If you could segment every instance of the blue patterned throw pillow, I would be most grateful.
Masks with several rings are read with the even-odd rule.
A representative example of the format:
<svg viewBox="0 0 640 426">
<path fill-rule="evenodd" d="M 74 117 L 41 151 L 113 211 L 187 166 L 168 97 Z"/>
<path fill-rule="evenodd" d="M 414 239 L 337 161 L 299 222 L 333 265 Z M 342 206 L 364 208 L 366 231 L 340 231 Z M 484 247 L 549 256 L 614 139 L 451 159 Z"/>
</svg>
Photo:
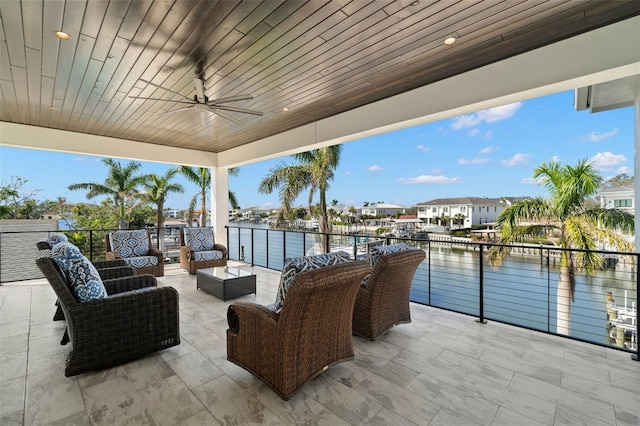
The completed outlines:
<svg viewBox="0 0 640 426">
<path fill-rule="evenodd" d="M 53 247 L 51 253 L 51 257 L 61 269 L 65 280 L 72 290 L 77 300 L 81 302 L 107 297 L 107 293 L 98 272 L 91 262 L 83 255 L 75 245 L 67 242 L 60 242 Z"/>
<path fill-rule="evenodd" d="M 61 242 L 68 242 L 68 238 L 65 234 L 59 233 L 52 233 L 47 240 L 48 244 L 52 247 L 58 243 Z"/>
<path fill-rule="evenodd" d="M 405 243 L 399 243 L 399 244 L 380 246 L 374 247 L 371 251 L 370 262 L 372 267 L 374 267 L 376 263 L 381 256 L 403 250 L 408 250 L 412 248 Z"/>
<path fill-rule="evenodd" d="M 69 283 L 69 277 L 68 272 L 73 262 L 81 260 L 84 256 L 76 246 L 68 242 L 59 242 L 51 248 L 51 256 L 54 261 L 59 267 L 63 273 L 65 280 Z"/>
<path fill-rule="evenodd" d="M 107 293 L 100 276 L 98 272 L 91 262 L 86 258 L 80 260 L 73 262 L 69 271 L 69 283 L 78 301 L 83 302 L 107 297 Z"/>
<path fill-rule="evenodd" d="M 281 309 L 288 289 L 296 274 L 301 272 L 305 272 L 328 266 L 351 261 L 350 255 L 346 252 L 340 250 L 339 252 L 323 254 L 311 256 L 306 256 L 290 258 L 286 259 L 282 272 L 275 303 L 269 307 L 278 313 Z"/>
</svg>

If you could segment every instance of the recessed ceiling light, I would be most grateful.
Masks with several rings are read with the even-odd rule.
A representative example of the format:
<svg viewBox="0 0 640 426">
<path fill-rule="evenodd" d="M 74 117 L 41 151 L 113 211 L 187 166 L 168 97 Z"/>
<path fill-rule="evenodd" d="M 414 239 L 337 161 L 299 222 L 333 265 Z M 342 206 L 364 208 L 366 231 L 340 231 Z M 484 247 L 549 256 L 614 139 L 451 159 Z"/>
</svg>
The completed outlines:
<svg viewBox="0 0 640 426">
<path fill-rule="evenodd" d="M 54 111 L 58 110 L 58 108 L 54 106 L 49 106 L 48 109 L 52 111 Z"/>
<path fill-rule="evenodd" d="M 443 41 L 445 45 L 451 45 L 453 44 L 458 40 L 454 37 L 449 37 Z"/>
<path fill-rule="evenodd" d="M 69 34 L 62 31 L 55 31 L 54 34 L 61 39 L 66 40 L 72 39 L 71 38 L 71 36 Z"/>
<path fill-rule="evenodd" d="M 289 111 L 289 108 L 285 107 L 283 109 L 284 113 L 285 112 Z"/>
</svg>

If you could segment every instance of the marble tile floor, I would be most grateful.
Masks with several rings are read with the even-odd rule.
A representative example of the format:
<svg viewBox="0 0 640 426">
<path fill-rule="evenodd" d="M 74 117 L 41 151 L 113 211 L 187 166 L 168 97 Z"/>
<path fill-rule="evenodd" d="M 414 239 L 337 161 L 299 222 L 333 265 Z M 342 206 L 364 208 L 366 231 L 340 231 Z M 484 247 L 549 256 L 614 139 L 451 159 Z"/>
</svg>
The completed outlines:
<svg viewBox="0 0 640 426">
<path fill-rule="evenodd" d="M 195 277 L 170 264 L 158 285 L 175 287 L 180 292 L 181 344 L 119 367 L 67 378 L 63 376 L 64 359 L 69 347 L 58 345 L 65 323 L 52 321 L 55 295 L 44 279 L 0 286 L 0 425 L 243 425 L 254 424 L 289 425 L 582 425 L 640 425 L 640 362 L 631 362 L 629 354 L 496 323 L 479 324 L 472 317 L 412 304 L 413 323 L 396 327 L 376 343 L 355 337 L 355 360 L 334 366 L 309 383 L 291 401 L 282 401 L 273 391 L 250 374 L 226 360 L 226 307 L 237 300 L 268 304 L 274 300 L 280 273 L 255 267 L 258 293 L 225 302 L 196 289 Z M 232 263 L 251 271 L 250 265 Z"/>
</svg>

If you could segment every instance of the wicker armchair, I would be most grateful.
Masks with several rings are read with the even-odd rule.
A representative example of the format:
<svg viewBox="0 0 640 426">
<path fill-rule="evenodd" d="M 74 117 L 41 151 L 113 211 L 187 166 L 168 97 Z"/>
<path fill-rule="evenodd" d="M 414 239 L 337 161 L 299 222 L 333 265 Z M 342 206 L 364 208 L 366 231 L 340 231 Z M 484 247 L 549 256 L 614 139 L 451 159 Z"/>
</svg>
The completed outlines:
<svg viewBox="0 0 640 426">
<path fill-rule="evenodd" d="M 366 262 L 358 261 L 339 264 L 297 274 L 293 279 L 279 314 L 265 306 L 249 303 L 235 303 L 228 308 L 227 359 L 247 370 L 270 386 L 283 400 L 288 400 L 306 383 L 324 371 L 330 365 L 353 359 L 352 315 L 355 297 L 361 281 L 370 271 L 370 265 Z"/>
<path fill-rule="evenodd" d="M 127 265 L 125 261 L 121 259 L 115 260 L 92 261 L 92 263 L 97 270 L 102 280 L 107 280 L 131 276 L 135 275 L 135 270 L 131 267 Z M 51 246 L 48 241 L 38 241 L 36 245 L 39 251 L 45 256 L 50 256 Z M 57 306 L 56 312 L 54 314 L 53 321 L 65 320 L 63 309 L 62 311 L 58 301 L 54 304 Z"/>
<path fill-rule="evenodd" d="M 90 371 L 108 368 L 139 358 L 149 353 L 180 344 L 179 328 L 178 293 L 171 287 L 156 288 L 156 279 L 150 275 L 138 275 L 103 282 L 109 297 L 85 302 L 77 302 L 64 278 L 60 269 L 50 257 L 43 257 L 35 261 L 54 290 L 66 318 L 68 340 L 60 343 L 71 342 L 72 349 L 67 357 L 65 375 L 71 376 Z M 150 286 L 150 290 L 133 292 Z"/>
<path fill-rule="evenodd" d="M 227 248 L 221 244 L 215 243 L 213 229 L 206 227 L 201 227 L 197 228 L 188 228 L 180 229 L 179 233 L 180 255 L 180 260 L 181 268 L 185 269 L 191 274 L 195 274 L 198 269 L 226 266 L 227 262 Z"/>
<path fill-rule="evenodd" d="M 353 322 L 353 332 L 370 340 L 376 340 L 395 325 L 411 322 L 409 302 L 410 290 L 414 275 L 418 267 L 426 256 L 423 250 L 413 249 L 411 250 L 404 250 L 380 256 L 374 265 L 366 287 L 360 286 L 354 307 Z"/>
<path fill-rule="evenodd" d="M 128 266 L 133 267 L 137 274 L 151 274 L 157 277 L 164 276 L 164 261 L 162 252 L 152 246 L 149 232 L 146 230 L 121 230 L 119 231 L 111 232 L 105 235 L 106 255 L 106 260 L 124 260 Z"/>
</svg>

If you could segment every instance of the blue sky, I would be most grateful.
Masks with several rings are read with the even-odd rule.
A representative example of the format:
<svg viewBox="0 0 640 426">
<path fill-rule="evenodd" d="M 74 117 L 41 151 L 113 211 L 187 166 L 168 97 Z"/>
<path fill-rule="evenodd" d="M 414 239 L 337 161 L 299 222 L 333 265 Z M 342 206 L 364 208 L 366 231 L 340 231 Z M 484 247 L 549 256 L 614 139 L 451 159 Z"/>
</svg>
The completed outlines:
<svg viewBox="0 0 640 426">
<path fill-rule="evenodd" d="M 593 114 L 586 111 L 577 112 L 573 107 L 573 90 L 407 129 L 343 144 L 341 161 L 328 193 L 328 201 L 335 199 L 342 204 L 360 206 L 365 202 L 384 202 L 408 206 L 442 197 L 482 196 L 491 197 L 544 195 L 544 191 L 532 178 L 533 169 L 542 163 L 554 160 L 573 165 L 583 157 L 593 162 L 605 179 L 624 173 L 633 175 L 633 107 Z M 84 182 L 104 182 L 108 169 L 97 157 L 0 147 L 0 179 L 6 184 L 14 175 L 28 180 L 24 191 L 40 190 L 36 196 L 38 200 L 53 199 L 63 195 L 69 202 L 87 202 L 84 191 L 67 191 L 69 184 Z M 239 177 L 230 177 L 230 189 L 235 192 L 243 209 L 253 206 L 274 207 L 279 205 L 277 194 L 266 195 L 257 193 L 258 183 L 279 163 L 293 163 L 289 156 L 241 167 Z M 198 189 L 180 176 L 177 181 L 185 186 L 185 193 L 171 196 L 166 207 L 185 208 Z M 157 163 L 143 163 L 142 172 L 160 174 L 172 166 Z M 306 205 L 306 194 L 299 199 L 299 205 Z"/>
</svg>

